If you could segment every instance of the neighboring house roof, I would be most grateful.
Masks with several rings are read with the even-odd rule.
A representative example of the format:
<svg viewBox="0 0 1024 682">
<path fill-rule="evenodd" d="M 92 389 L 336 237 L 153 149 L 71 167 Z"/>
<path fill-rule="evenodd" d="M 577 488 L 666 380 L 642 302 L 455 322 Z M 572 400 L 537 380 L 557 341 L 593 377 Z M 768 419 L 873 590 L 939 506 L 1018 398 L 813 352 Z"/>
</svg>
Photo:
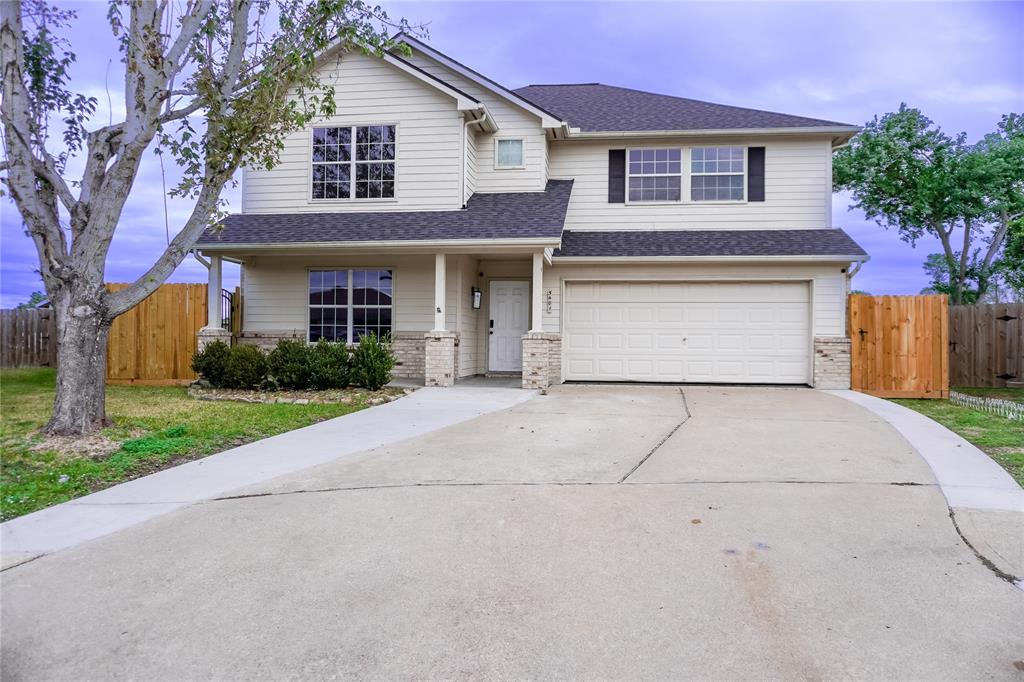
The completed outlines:
<svg viewBox="0 0 1024 682">
<path fill-rule="evenodd" d="M 852 259 L 867 256 L 866 252 L 848 235 L 840 229 L 821 229 L 761 230 L 728 230 L 582 231 L 568 230 L 563 233 L 561 247 L 552 254 L 556 258 L 702 258 L 725 257 L 844 257 Z"/>
<path fill-rule="evenodd" d="M 849 128 L 856 131 L 856 126 L 837 122 L 719 104 L 594 83 L 578 84 L 532 85 L 514 90 L 517 94 L 567 121 L 569 125 L 584 132 L 724 130 L 806 128 Z"/>
<path fill-rule="evenodd" d="M 462 211 L 360 212 L 261 214 L 233 214 L 224 219 L 218 228 L 207 229 L 195 246 L 205 249 L 254 245 L 306 245 L 310 244 L 376 242 L 420 242 L 494 240 L 546 240 L 556 245 L 561 235 L 573 180 L 549 180 L 543 192 L 475 193 Z"/>
</svg>

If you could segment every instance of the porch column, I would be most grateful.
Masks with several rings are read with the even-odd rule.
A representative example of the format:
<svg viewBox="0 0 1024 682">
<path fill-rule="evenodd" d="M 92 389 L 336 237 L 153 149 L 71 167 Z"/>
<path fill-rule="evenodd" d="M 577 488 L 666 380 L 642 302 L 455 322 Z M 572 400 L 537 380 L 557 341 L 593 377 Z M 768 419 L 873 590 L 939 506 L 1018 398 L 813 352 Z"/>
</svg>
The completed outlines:
<svg viewBox="0 0 1024 682">
<path fill-rule="evenodd" d="M 543 252 L 533 253 L 532 283 L 531 290 L 532 290 L 531 325 L 530 332 L 543 332 L 543 326 L 542 318 L 543 310 Z"/>
<path fill-rule="evenodd" d="M 197 348 L 201 350 L 214 341 L 219 341 L 230 344 L 232 339 L 232 334 L 230 330 L 222 328 L 221 305 L 222 275 L 222 257 L 218 255 L 210 256 L 210 264 L 208 268 L 208 309 L 207 324 L 197 332 Z"/>
<path fill-rule="evenodd" d="M 552 385 L 561 383 L 561 337 L 559 333 L 543 332 L 543 274 L 544 252 L 533 253 L 531 289 L 531 326 L 529 332 L 522 337 L 522 387 L 526 389 L 545 389 Z"/>
<path fill-rule="evenodd" d="M 210 259 L 210 266 L 208 269 L 208 318 L 207 327 L 220 329 L 222 324 L 221 309 L 222 273 L 222 257 L 214 254 Z"/>
<path fill-rule="evenodd" d="M 447 331 L 445 310 L 446 300 L 446 255 L 438 252 L 435 256 L 434 328 L 425 334 L 424 351 L 424 381 L 426 386 L 444 387 L 453 385 L 458 375 L 458 358 L 459 336 L 457 332 Z"/>
<path fill-rule="evenodd" d="M 434 304 L 434 326 L 432 331 L 446 331 L 446 326 L 445 304 L 446 296 L 446 255 L 442 253 L 435 254 L 435 281 Z"/>
</svg>

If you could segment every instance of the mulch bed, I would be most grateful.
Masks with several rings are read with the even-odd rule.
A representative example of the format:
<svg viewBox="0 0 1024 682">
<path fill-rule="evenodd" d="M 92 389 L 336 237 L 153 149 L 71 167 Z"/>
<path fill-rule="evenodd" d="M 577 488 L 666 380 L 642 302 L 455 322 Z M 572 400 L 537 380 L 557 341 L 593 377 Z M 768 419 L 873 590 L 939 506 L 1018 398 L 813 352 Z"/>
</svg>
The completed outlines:
<svg viewBox="0 0 1024 682">
<path fill-rule="evenodd" d="M 267 391 L 210 388 L 193 385 L 188 387 L 188 394 L 192 399 L 215 401 L 231 401 L 251 403 L 316 404 L 351 404 L 357 402 L 365 402 L 369 405 L 377 405 L 393 401 L 411 393 L 414 389 L 385 388 L 378 391 L 369 391 L 365 389 L 357 388 L 322 390 L 289 390 Z"/>
</svg>

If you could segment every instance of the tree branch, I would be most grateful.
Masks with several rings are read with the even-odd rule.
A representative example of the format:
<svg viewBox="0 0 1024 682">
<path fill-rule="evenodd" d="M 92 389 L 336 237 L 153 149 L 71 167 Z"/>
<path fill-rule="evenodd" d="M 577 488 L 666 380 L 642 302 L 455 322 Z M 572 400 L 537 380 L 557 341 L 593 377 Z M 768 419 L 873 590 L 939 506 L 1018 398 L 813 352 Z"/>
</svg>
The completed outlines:
<svg viewBox="0 0 1024 682">
<path fill-rule="evenodd" d="M 56 284 L 55 273 L 62 273 L 67 250 L 64 234 L 60 227 L 55 194 L 39 190 L 36 169 L 38 165 L 30 142 L 33 130 L 30 99 L 24 85 L 22 68 L 24 35 L 21 20 L 21 3 L 16 0 L 0 2 L 0 64 L 2 68 L 2 97 L 0 103 L 6 148 L 6 183 L 29 232 L 35 241 L 40 258 L 41 272 L 49 291 Z"/>
</svg>

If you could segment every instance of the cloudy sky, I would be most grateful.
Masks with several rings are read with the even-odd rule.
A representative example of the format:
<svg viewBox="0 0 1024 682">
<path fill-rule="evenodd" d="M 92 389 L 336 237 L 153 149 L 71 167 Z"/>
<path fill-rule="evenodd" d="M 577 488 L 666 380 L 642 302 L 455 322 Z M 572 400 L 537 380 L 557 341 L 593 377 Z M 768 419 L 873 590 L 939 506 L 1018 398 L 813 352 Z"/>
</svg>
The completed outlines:
<svg viewBox="0 0 1024 682">
<path fill-rule="evenodd" d="M 973 141 L 993 129 L 1002 113 L 1024 111 L 1024 57 L 1020 37 L 1024 21 L 1024 3 L 811 3 L 465 2 L 381 2 L 391 14 L 428 27 L 429 41 L 437 48 L 511 88 L 534 83 L 599 82 L 700 99 L 860 124 L 905 102 L 920 109 L 949 132 L 965 131 Z M 928 283 L 919 265 L 938 244 L 922 241 L 913 249 L 848 207 L 849 197 L 837 194 L 834 201 L 834 224 L 846 228 L 873 256 L 854 283 L 857 288 L 875 293 L 916 293 Z M 147 158 L 116 235 L 108 262 L 108 281 L 129 281 L 142 273 L 167 243 L 161 170 L 155 156 Z M 105 20 L 106 2 L 73 3 L 80 15 L 72 38 L 79 58 L 72 86 L 99 99 L 98 125 L 122 112 L 119 65 Z M 0 198 L 2 214 L 0 292 L 3 307 L 13 306 L 41 287 L 34 249 L 12 204 Z M 205 268 L 189 260 L 175 274 L 172 281 L 205 281 Z M 169 200 L 167 216 L 172 235 L 188 213 L 189 206 Z M 233 208 L 239 206 L 237 188 L 225 194 Z M 174 168 L 166 168 L 168 186 L 174 182 Z"/>
</svg>

